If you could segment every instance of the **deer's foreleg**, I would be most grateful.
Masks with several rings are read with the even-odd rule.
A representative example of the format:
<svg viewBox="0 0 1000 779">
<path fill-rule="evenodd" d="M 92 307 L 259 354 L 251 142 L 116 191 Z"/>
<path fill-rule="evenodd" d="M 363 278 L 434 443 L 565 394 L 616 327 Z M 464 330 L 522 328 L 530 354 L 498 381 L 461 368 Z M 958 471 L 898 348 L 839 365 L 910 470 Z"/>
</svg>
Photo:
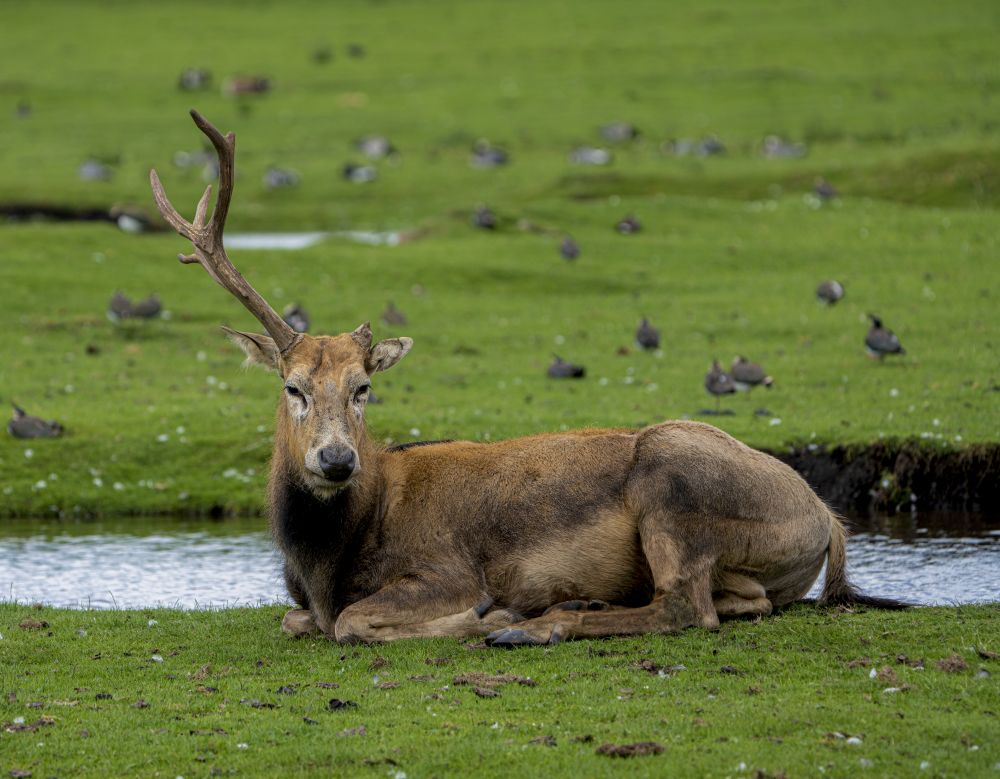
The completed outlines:
<svg viewBox="0 0 1000 779">
<path fill-rule="evenodd" d="M 460 582 L 407 578 L 388 585 L 369 597 L 355 603 L 343 610 L 338 617 L 332 631 L 326 630 L 326 635 L 342 643 L 361 642 L 375 642 L 418 637 L 446 637 L 461 638 L 486 634 L 520 619 L 519 615 L 504 609 L 495 609 L 493 601 L 473 579 L 464 588 Z"/>
</svg>

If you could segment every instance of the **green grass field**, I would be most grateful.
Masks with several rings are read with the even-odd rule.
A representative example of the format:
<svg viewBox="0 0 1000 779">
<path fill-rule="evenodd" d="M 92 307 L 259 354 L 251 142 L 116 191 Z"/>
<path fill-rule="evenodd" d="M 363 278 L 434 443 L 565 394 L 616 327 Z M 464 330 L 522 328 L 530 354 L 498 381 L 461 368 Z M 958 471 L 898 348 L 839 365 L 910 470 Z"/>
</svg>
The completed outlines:
<svg viewBox="0 0 1000 779">
<path fill-rule="evenodd" d="M 957 447 L 1000 439 L 997 315 L 1000 62 L 991 54 L 1000 18 L 990 3 L 880 3 L 663 6 L 649 1 L 618 12 L 596 3 L 81 4 L 53 3 L 8 8 L 0 112 L 0 203 L 151 206 L 146 173 L 156 165 L 177 207 L 190 214 L 202 184 L 199 171 L 174 167 L 174 152 L 200 149 L 201 138 L 185 113 L 193 104 L 224 129 L 238 130 L 238 183 L 229 225 L 235 230 L 428 228 L 425 238 L 402 246 L 374 248 L 333 240 L 299 253 L 234 251 L 235 262 L 276 308 L 298 301 L 313 314 L 314 332 L 338 332 L 377 318 L 389 299 L 407 313 L 416 346 L 405 362 L 375 383 L 384 403 L 368 411 L 375 437 L 492 439 L 566 427 L 644 424 L 698 413 L 712 403 L 701 387 L 711 360 L 743 354 L 766 365 L 777 388 L 724 401 L 736 415 L 710 419 L 750 444 L 775 449 L 789 443 L 865 443 L 884 437 L 926 439 L 929 445 Z M 9 224 L 0 228 L 0 322 L 6 335 L 0 366 L 0 398 L 66 424 L 67 436 L 57 441 L 0 440 L 3 514 L 259 510 L 278 383 L 262 373 L 243 374 L 217 323 L 252 329 L 257 324 L 201 271 L 173 261 L 183 242 L 167 235 L 130 236 L 104 225 Z M 366 133 L 387 133 L 401 150 L 398 163 L 377 163 L 381 178 L 368 186 L 343 181 L 339 166 L 358 157 L 350 141 Z M 618 148 L 610 168 L 580 168 L 566 159 L 574 145 L 602 143 L 596 128 L 618 118 L 636 123 L 644 135 Z M 112 291 L 162 295 L 171 320 L 116 328 L 103 315 Z M 862 347 L 866 312 L 877 311 L 900 336 L 909 355 L 882 365 L 865 360 Z M 705 159 L 666 154 L 663 141 L 718 134 L 728 153 Z M 663 331 L 663 353 L 618 355 L 644 313 Z M 510 150 L 512 164 L 480 171 L 467 164 L 472 142 L 484 136 Z M 227 76 L 270 75 L 272 92 L 235 102 L 217 88 Z M 759 146 L 769 132 L 809 145 L 803 159 L 765 160 Z M 553 351 L 588 368 L 580 382 L 553 383 L 543 373 Z M 268 191 L 260 179 L 269 163 L 295 168 L 303 179 L 297 189 Z M 210 68 L 216 85 L 203 93 L 180 92 L 175 79 L 188 65 Z M 832 276 L 845 283 L 847 298 L 826 310 L 812 299 L 816 283 Z M 472 229 L 468 213 L 482 201 L 499 211 L 502 228 L 493 234 Z M 90 156 L 112 162 L 111 182 L 81 182 L 76 168 Z M 842 197 L 821 207 L 810 192 L 818 174 L 834 182 Z M 577 237 L 584 254 L 570 265 L 556 251 L 563 230 Z M 644 232 L 624 238 L 611 228 L 628 211 L 643 220 Z M 519 219 L 559 232 L 544 235 L 519 229 Z M 310 55 L 325 46 L 333 60 L 317 65 Z M 347 57 L 350 42 L 365 46 L 364 58 Z"/>
<path fill-rule="evenodd" d="M 758 623 L 727 623 L 717 632 L 569 643 L 549 649 L 476 650 L 453 640 L 406 641 L 380 647 L 354 647 L 291 639 L 279 633 L 280 610 L 272 607 L 201 613 L 169 611 L 83 612 L 0 605 L 0 770 L 31 771 L 34 776 L 401 776 L 638 776 L 829 777 L 986 776 L 994 774 L 1000 755 L 996 738 L 997 660 L 983 657 L 1000 649 L 998 606 L 934 608 L 895 614 L 819 612 L 805 606 Z M 598 746 L 650 741 L 662 745 L 663 754 L 624 759 L 598 755 Z M 497 684 L 495 698 L 455 679 L 470 673 L 515 675 L 534 682 Z M 357 705 L 329 711 L 333 698 Z"/>
</svg>

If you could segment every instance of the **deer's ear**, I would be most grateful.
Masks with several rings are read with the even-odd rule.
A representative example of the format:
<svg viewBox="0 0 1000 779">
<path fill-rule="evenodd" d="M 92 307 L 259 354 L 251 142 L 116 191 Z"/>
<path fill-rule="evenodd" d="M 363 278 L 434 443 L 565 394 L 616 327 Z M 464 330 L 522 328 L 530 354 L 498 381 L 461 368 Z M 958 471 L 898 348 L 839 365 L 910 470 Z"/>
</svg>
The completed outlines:
<svg viewBox="0 0 1000 779">
<path fill-rule="evenodd" d="M 402 337 L 383 340 L 377 343 L 370 349 L 366 361 L 366 369 L 369 374 L 380 371 L 385 371 L 401 360 L 413 345 L 413 339 L 406 337 Z"/>
<path fill-rule="evenodd" d="M 231 341 L 240 347 L 246 355 L 245 366 L 258 365 L 266 369 L 278 371 L 279 351 L 273 339 L 265 335 L 246 333 L 222 326 L 223 330 Z"/>
</svg>

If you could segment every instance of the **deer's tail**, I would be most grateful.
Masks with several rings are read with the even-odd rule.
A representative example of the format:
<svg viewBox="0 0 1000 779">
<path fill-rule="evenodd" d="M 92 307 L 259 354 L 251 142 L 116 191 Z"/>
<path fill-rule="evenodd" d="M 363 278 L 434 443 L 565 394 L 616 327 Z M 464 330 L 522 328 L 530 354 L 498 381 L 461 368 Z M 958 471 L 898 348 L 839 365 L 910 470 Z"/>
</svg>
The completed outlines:
<svg viewBox="0 0 1000 779">
<path fill-rule="evenodd" d="M 908 608 L 912 605 L 898 600 L 865 595 L 850 584 L 846 572 L 846 544 L 847 532 L 840 518 L 835 515 L 832 517 L 830 541 L 828 551 L 825 586 L 818 602 L 822 605 L 862 605 L 880 609 L 899 610 Z"/>
</svg>

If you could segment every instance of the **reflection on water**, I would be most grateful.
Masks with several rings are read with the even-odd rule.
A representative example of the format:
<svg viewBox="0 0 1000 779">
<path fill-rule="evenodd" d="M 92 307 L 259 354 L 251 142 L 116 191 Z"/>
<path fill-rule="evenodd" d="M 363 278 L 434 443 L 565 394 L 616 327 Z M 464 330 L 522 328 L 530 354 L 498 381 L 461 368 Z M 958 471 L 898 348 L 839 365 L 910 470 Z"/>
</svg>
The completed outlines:
<svg viewBox="0 0 1000 779">
<path fill-rule="evenodd" d="M 71 523 L 36 520 L 0 522 L 0 599 L 84 608 L 138 608 L 156 606 L 195 608 L 248 605 L 287 601 L 280 574 L 280 564 L 261 519 L 191 522 L 167 518 L 137 518 L 115 522 Z M 952 604 L 1000 600 L 1000 524 L 964 515 L 948 522 L 938 518 L 918 526 L 914 521 L 880 520 L 848 541 L 849 572 L 853 581 L 867 593 L 923 604 Z"/>
</svg>

